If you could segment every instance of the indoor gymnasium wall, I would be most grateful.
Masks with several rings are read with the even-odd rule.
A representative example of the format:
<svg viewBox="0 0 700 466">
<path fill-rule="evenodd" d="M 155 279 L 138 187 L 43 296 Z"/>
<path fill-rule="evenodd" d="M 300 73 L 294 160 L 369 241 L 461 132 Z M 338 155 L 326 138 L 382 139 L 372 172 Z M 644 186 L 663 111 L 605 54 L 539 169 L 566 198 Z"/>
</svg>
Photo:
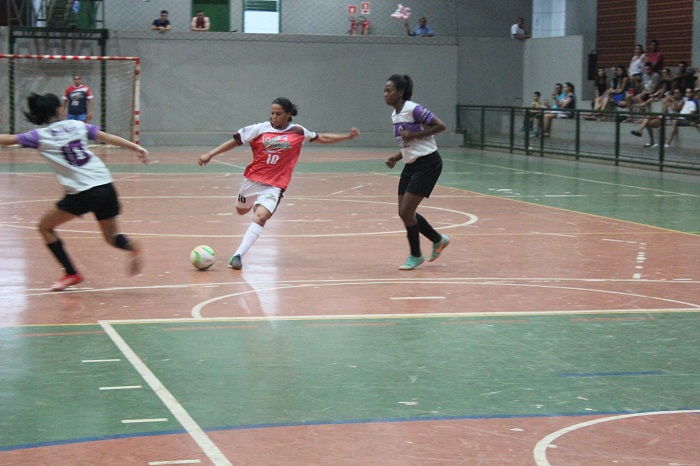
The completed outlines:
<svg viewBox="0 0 700 466">
<path fill-rule="evenodd" d="M 394 146 L 390 121 L 391 108 L 383 101 L 383 87 L 388 77 L 394 73 L 410 74 L 415 81 L 414 99 L 436 112 L 450 128 L 455 128 L 458 78 L 457 45 L 454 38 L 442 38 L 416 43 L 405 37 L 397 43 L 375 38 L 370 42 L 331 41 L 313 36 L 299 36 L 292 41 L 289 37 L 250 35 L 212 40 L 182 41 L 174 34 L 160 40 L 147 40 L 143 33 L 114 33 L 110 43 L 110 54 L 132 54 L 142 57 L 141 96 L 141 138 L 145 145 L 218 145 L 243 125 L 267 120 L 272 99 L 283 95 L 299 105 L 299 115 L 293 120 L 313 130 L 328 132 L 344 132 L 356 125 L 363 133 L 362 137 L 345 145 Z M 461 139 L 455 134 L 440 136 L 446 145 L 457 145 Z"/>
<path fill-rule="evenodd" d="M 407 37 L 403 34 L 354 37 L 335 35 L 208 33 L 204 34 L 178 30 L 163 35 L 144 30 L 111 31 L 106 54 L 139 56 L 142 60 L 141 101 L 141 140 L 148 145 L 217 145 L 243 125 L 266 119 L 272 99 L 283 94 L 300 105 L 300 115 L 294 120 L 318 131 L 345 131 L 351 126 L 359 126 L 363 137 L 347 144 L 394 147 L 389 120 L 391 110 L 383 101 L 383 84 L 392 73 L 409 73 L 416 81 L 414 99 L 435 111 L 447 124 L 449 130 L 438 137 L 442 146 L 456 146 L 462 139 L 453 132 L 456 122 L 455 105 L 469 103 L 511 105 L 514 95 L 522 95 L 522 43 L 508 38 L 509 27 L 517 16 L 528 17 L 531 9 L 520 0 L 485 2 L 475 0 L 445 1 L 438 3 L 454 6 L 447 13 L 459 26 L 460 35 L 437 34 L 434 38 Z M 99 54 L 99 48 L 92 42 L 73 40 L 38 41 L 21 40 L 16 43 L 16 53 Z M 184 15 L 178 11 L 190 11 L 180 0 L 152 0 L 148 2 L 128 2 L 135 8 L 144 4 L 153 10 L 139 16 L 147 23 L 162 8 L 169 9 L 171 17 Z M 432 2 L 411 2 L 416 14 L 425 14 L 432 23 L 446 13 L 423 13 Z M 309 0 L 304 11 L 313 9 L 313 4 L 330 0 Z M 388 24 L 401 23 L 387 15 Z M 7 51 L 7 41 L 2 41 L 0 48 Z"/>
</svg>

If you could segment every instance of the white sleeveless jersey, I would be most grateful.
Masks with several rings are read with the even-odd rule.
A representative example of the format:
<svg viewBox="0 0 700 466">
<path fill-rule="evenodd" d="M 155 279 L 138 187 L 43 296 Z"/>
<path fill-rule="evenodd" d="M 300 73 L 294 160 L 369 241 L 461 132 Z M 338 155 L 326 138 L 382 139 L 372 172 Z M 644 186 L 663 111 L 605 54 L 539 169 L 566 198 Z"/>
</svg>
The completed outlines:
<svg viewBox="0 0 700 466">
<path fill-rule="evenodd" d="M 101 128 L 76 120 L 62 120 L 41 128 L 17 135 L 21 146 L 28 148 L 36 148 L 42 156 L 48 160 L 66 194 L 73 194 L 84 191 L 94 187 L 111 183 L 113 179 L 109 170 L 102 160 L 88 149 L 89 140 L 95 140 Z"/>
<path fill-rule="evenodd" d="M 420 139 L 413 139 L 409 141 L 405 141 L 401 135 L 401 130 L 407 130 L 413 132 L 417 132 L 422 130 L 424 125 L 429 124 L 435 116 L 430 110 L 412 101 L 405 101 L 403 107 L 400 112 L 393 111 L 392 116 L 394 135 L 399 145 L 402 157 L 405 163 L 413 163 L 417 158 L 436 152 L 437 146 L 433 135 Z"/>
</svg>

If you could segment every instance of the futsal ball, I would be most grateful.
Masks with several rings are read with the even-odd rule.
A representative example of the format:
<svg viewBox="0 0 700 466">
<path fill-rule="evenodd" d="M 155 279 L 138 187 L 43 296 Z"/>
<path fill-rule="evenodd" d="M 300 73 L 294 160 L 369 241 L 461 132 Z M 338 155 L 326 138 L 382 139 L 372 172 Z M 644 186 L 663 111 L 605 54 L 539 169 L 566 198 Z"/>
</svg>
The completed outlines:
<svg viewBox="0 0 700 466">
<path fill-rule="evenodd" d="M 214 250 L 210 247 L 205 245 L 200 245 L 193 249 L 190 255 L 190 260 L 193 266 L 199 270 L 207 270 L 214 264 L 215 260 L 215 254 Z"/>
</svg>

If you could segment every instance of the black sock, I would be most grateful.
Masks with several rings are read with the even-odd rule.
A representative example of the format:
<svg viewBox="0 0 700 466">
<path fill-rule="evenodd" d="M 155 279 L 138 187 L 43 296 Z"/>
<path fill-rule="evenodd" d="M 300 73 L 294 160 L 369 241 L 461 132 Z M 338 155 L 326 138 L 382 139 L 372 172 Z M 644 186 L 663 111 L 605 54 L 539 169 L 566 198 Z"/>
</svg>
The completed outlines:
<svg viewBox="0 0 700 466">
<path fill-rule="evenodd" d="M 77 272 L 68 256 L 63 247 L 61 239 L 60 239 L 52 243 L 47 244 L 47 246 L 58 261 L 62 265 L 65 270 L 66 274 L 71 275 L 75 275 Z"/>
<path fill-rule="evenodd" d="M 114 247 L 125 250 L 132 250 L 130 246 L 129 245 L 130 242 L 126 236 L 122 234 L 118 234 L 113 237 L 113 243 Z"/>
<path fill-rule="evenodd" d="M 406 226 L 408 242 L 409 242 L 412 257 L 421 257 L 420 241 L 420 237 L 419 224 L 416 224 L 412 226 Z"/>
<path fill-rule="evenodd" d="M 443 236 L 433 229 L 433 228 L 424 217 L 417 213 L 415 214 L 419 227 L 421 235 L 422 234 L 432 242 L 435 243 L 440 242 Z"/>
</svg>

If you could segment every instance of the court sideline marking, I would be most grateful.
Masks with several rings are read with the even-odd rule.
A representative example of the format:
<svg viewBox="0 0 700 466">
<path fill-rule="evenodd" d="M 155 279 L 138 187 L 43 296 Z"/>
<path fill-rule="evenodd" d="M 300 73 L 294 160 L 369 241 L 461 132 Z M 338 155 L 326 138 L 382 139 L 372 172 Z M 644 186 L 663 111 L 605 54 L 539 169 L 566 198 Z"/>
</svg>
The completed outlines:
<svg viewBox="0 0 700 466">
<path fill-rule="evenodd" d="M 99 321 L 101 327 L 154 392 L 212 462 L 218 466 L 232 466 L 232 464 L 223 454 L 185 409 L 122 338 L 109 322 Z"/>
</svg>

